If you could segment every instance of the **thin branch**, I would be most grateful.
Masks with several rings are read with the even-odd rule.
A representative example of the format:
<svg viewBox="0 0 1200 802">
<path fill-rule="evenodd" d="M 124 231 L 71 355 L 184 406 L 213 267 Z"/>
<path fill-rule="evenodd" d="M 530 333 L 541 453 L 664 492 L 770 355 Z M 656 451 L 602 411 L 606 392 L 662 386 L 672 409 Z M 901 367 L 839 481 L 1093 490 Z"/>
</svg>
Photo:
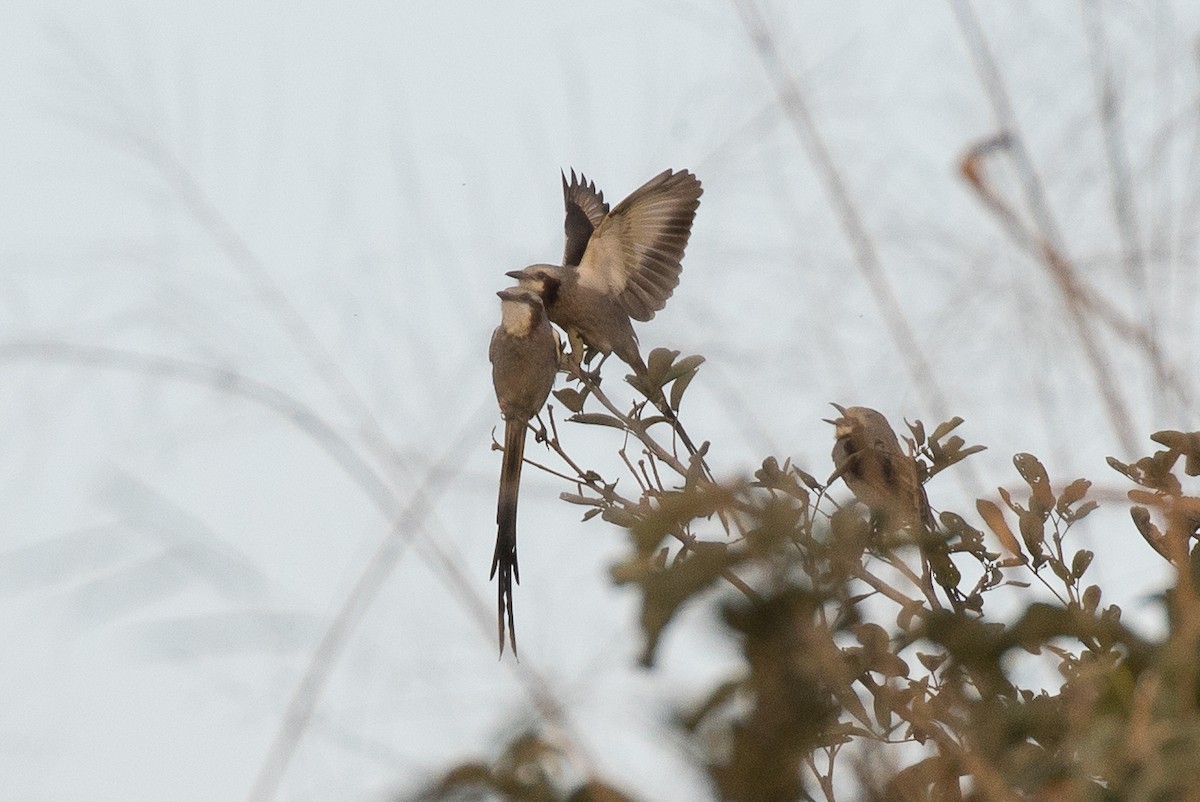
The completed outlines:
<svg viewBox="0 0 1200 802">
<path fill-rule="evenodd" d="M 1004 144 L 1017 169 L 1026 203 L 1037 230 L 1042 262 L 1059 293 L 1106 409 L 1112 429 L 1125 450 L 1134 451 L 1136 442 L 1132 415 L 1122 395 L 1110 362 L 1102 351 L 1091 320 L 1084 312 L 1079 289 L 1084 285 L 1067 253 L 1062 236 L 1049 204 L 1041 178 L 1026 147 L 1003 79 L 988 45 L 987 38 L 969 0 L 948 0 L 980 80 L 991 104 L 997 130 L 1001 131 Z"/>
<path fill-rule="evenodd" d="M 882 264 L 875 244 L 844 178 L 809 109 L 800 86 L 789 70 L 770 27 L 753 0 L 732 0 L 768 77 L 772 81 L 781 107 L 817 172 L 855 258 L 855 264 L 869 287 L 878 310 L 916 391 L 923 396 L 924 404 L 943 419 L 949 417 L 949 404 L 931 364 L 925 355 L 906 313 Z"/>
<path fill-rule="evenodd" d="M 1122 260 L 1127 280 L 1136 295 L 1143 300 L 1150 330 L 1155 331 L 1155 308 L 1147 294 L 1147 275 L 1137 216 L 1127 147 L 1119 113 L 1119 97 L 1114 87 L 1101 9 L 1097 0 L 1082 0 L 1082 14 L 1092 68 L 1093 87 L 1096 100 L 1097 114 L 1104 140 L 1106 161 L 1109 169 L 1110 189 L 1114 218 L 1122 246 Z"/>
</svg>

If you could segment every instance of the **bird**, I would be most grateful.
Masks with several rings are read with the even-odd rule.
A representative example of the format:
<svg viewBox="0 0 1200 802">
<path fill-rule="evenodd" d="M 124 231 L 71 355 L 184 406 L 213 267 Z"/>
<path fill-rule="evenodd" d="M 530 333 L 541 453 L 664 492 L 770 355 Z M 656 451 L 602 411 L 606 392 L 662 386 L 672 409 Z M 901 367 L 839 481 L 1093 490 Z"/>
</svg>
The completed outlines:
<svg viewBox="0 0 1200 802">
<path fill-rule="evenodd" d="M 501 657 L 505 649 L 505 621 L 514 656 L 517 652 L 512 597 L 514 581 L 520 581 L 516 547 L 516 527 L 520 480 L 527 424 L 542 408 L 553 386 L 558 369 L 560 350 L 558 337 L 548 320 L 540 296 L 527 289 L 512 287 L 496 293 L 501 300 L 501 323 L 494 331 L 488 348 L 496 397 L 505 424 L 503 457 L 497 505 L 497 536 L 489 581 L 499 573 L 498 592 L 498 637 Z"/>
<path fill-rule="evenodd" d="M 919 478 L 915 459 L 902 449 L 898 438 L 885 416 L 871 408 L 859 406 L 848 407 L 832 404 L 842 416 L 834 420 L 825 420 L 835 426 L 835 442 L 832 453 L 835 470 L 828 483 L 840 477 L 858 500 L 871 510 L 873 521 L 882 532 L 891 533 L 904 529 L 915 531 L 923 557 L 928 563 L 936 581 L 943 587 L 955 608 L 959 608 L 964 599 L 957 586 L 961 577 L 941 536 L 924 488 Z"/>
<path fill-rule="evenodd" d="M 606 356 L 613 353 L 632 368 L 637 377 L 646 377 L 648 370 L 640 352 L 632 321 L 649 321 L 662 309 L 680 281 L 681 263 L 703 189 L 694 173 L 668 169 L 653 177 L 610 210 L 594 183 L 572 169 L 570 184 L 562 173 L 565 244 L 561 265 L 535 264 L 505 274 L 539 294 L 551 321 L 567 332 L 575 362 L 580 362 L 580 341 Z M 698 453 L 660 391 L 649 398 L 675 428 L 689 453 Z"/>
</svg>

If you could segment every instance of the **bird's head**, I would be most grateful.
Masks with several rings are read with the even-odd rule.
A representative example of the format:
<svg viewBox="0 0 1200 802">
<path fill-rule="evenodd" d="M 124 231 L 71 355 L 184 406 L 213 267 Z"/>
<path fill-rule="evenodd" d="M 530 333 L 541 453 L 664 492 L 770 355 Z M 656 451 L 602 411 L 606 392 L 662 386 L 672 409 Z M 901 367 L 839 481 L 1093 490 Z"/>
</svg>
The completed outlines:
<svg viewBox="0 0 1200 802">
<path fill-rule="evenodd" d="M 534 264 L 519 270 L 510 271 L 505 275 L 518 281 L 518 286 L 536 293 L 542 300 L 544 305 L 552 305 L 557 297 L 559 287 L 561 283 L 561 276 L 562 268 L 554 265 Z"/>
<path fill-rule="evenodd" d="M 517 286 L 498 291 L 497 296 L 501 299 L 502 325 L 506 333 L 511 336 L 524 337 L 540 325 L 544 316 L 543 304 L 539 295 L 528 288 Z"/>
<path fill-rule="evenodd" d="M 823 419 L 823 421 L 832 425 L 835 427 L 835 439 L 839 440 L 852 434 L 856 428 L 861 426 L 861 422 L 856 415 L 851 414 L 863 408 L 853 407 L 848 409 L 841 405 L 831 402 L 831 405 L 840 413 L 840 417 L 833 419 Z"/>
</svg>

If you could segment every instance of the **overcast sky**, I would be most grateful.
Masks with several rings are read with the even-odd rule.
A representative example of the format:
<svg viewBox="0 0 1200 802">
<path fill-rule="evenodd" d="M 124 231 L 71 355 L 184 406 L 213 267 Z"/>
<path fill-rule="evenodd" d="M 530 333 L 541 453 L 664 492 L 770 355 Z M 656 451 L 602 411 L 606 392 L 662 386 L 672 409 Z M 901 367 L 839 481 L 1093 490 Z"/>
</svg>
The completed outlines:
<svg viewBox="0 0 1200 802">
<path fill-rule="evenodd" d="M 609 583 L 607 569 L 624 550 L 623 533 L 556 500 L 563 483 L 528 471 L 520 513 L 522 584 L 515 594 L 523 662 L 496 661 L 491 561 L 498 454 L 489 449 L 498 418 L 486 355 L 506 271 L 561 254 L 561 169 L 582 169 L 614 203 L 664 168 L 693 169 L 705 185 L 679 288 L 664 312 L 639 329 L 644 353 L 660 345 L 707 356 L 681 414 L 719 475 L 738 476 L 772 454 L 827 476 L 830 401 L 874 406 L 894 420 L 966 418 L 961 435 L 990 449 L 930 484 L 933 506 L 973 514 L 974 498 L 1017 483 L 1013 453 L 1039 454 L 1056 484 L 1091 477 L 1107 509 L 1079 531 L 1077 545 L 1098 549 L 1094 576 L 1147 629 L 1159 624 L 1147 596 L 1162 585 L 1164 570 L 1128 523 L 1123 482 L 1103 461 L 1151 453 L 1151 431 L 1197 428 L 1198 5 L 1190 2 L 976 2 L 968 19 L 957 2 L 767 4 L 661 2 L 481 4 L 11 3 L 0 14 L 0 491 L 0 785 L 12 799 L 241 799 L 269 787 L 282 799 L 379 799 L 409 790 L 455 757 L 490 756 L 500 740 L 535 720 L 531 688 L 550 692 L 584 746 L 577 760 L 649 799 L 701 798 L 707 787 L 666 733 L 665 716 L 729 668 L 733 657 L 700 608 L 688 610 L 652 673 L 636 668 L 637 599 Z M 1049 269 L 961 177 L 960 159 L 1007 126 L 1020 147 L 987 155 L 988 184 L 1069 260 L 1111 323 L 1073 324 Z M 285 712 L 324 636 L 333 667 L 288 766 L 272 765 Z M 570 427 L 580 458 L 611 467 L 619 439 Z M 327 638 L 348 597 L 361 599 L 343 640 Z M 985 49 L 1003 83 L 980 80 Z M 1159 344 L 1157 368 L 1132 331 Z"/>
</svg>

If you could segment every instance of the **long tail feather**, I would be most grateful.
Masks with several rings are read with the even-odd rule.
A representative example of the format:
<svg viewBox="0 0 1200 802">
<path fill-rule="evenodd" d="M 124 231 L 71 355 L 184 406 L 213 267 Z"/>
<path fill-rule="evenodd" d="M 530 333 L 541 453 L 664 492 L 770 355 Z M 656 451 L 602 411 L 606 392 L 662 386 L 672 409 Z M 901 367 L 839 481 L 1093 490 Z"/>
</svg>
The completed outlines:
<svg viewBox="0 0 1200 802">
<path fill-rule="evenodd" d="M 507 633 L 514 655 L 518 654 L 513 613 L 513 582 L 520 583 L 516 546 L 516 527 L 520 480 L 527 421 L 520 419 L 509 419 L 505 425 L 505 447 L 500 481 L 497 514 L 497 534 L 496 545 L 489 579 L 494 578 L 499 570 L 498 594 L 498 637 L 500 654 L 503 655 L 506 640 L 505 623 L 507 618 Z"/>
</svg>

